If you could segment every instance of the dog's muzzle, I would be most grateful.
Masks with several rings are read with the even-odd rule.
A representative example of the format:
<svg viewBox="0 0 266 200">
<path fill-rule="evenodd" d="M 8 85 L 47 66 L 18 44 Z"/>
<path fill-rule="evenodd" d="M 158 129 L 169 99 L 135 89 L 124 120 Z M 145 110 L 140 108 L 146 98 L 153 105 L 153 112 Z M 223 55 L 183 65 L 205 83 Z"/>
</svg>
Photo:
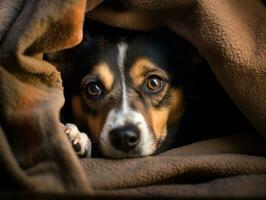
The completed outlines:
<svg viewBox="0 0 266 200">
<path fill-rule="evenodd" d="M 107 157 L 117 158 L 134 157 L 138 157 L 150 155 L 156 150 L 156 144 L 153 135 L 148 126 L 142 114 L 138 112 L 133 110 L 129 110 L 128 112 L 122 112 L 119 110 L 111 110 L 108 114 L 106 121 L 103 127 L 99 137 L 99 146 L 102 153 Z"/>
</svg>

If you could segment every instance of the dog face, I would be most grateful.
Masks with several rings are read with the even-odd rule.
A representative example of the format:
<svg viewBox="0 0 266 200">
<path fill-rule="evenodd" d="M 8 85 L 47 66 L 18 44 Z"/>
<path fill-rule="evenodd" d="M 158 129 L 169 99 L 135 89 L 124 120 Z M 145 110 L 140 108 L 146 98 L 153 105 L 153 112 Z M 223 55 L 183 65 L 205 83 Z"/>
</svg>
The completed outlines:
<svg viewBox="0 0 266 200">
<path fill-rule="evenodd" d="M 93 62 L 84 62 L 79 66 L 86 69 L 80 85 L 82 95 L 73 97 L 72 106 L 77 117 L 81 116 L 89 128 L 91 137 L 103 154 L 108 157 L 118 158 L 125 157 L 137 157 L 151 155 L 160 147 L 167 136 L 170 128 L 174 127 L 177 123 L 183 112 L 183 101 L 181 88 L 175 84 L 175 75 L 171 69 L 175 68 L 170 61 L 169 53 L 164 47 L 157 45 L 155 41 L 142 38 L 129 41 L 119 41 L 97 48 L 97 52 L 93 56 Z"/>
</svg>

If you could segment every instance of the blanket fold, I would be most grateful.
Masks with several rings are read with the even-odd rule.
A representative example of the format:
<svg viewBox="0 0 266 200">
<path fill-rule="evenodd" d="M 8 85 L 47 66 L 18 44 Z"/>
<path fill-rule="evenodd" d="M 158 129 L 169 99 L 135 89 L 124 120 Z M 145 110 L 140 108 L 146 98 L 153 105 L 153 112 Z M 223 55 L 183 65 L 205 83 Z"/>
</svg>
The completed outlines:
<svg viewBox="0 0 266 200">
<path fill-rule="evenodd" d="M 69 143 L 63 133 L 59 119 L 59 112 L 64 102 L 60 73 L 50 64 L 42 60 L 42 54 L 48 52 L 55 51 L 75 45 L 82 39 L 82 31 L 83 19 L 86 1 L 67 1 L 63 2 L 53 1 L 1 1 L 1 11 L 0 76 L 0 108 L 1 112 L 0 119 L 1 129 L 0 134 L 1 138 L 0 143 L 0 147 L 1 151 L 0 156 L 1 167 L 0 174 L 7 178 L 0 181 L 1 188 L 12 187 L 14 183 L 20 188 L 41 191 L 63 191 L 70 190 L 89 191 L 90 188 L 79 163 Z M 11 183 L 6 185 L 4 180 Z"/>
<path fill-rule="evenodd" d="M 162 198 L 193 197 L 266 197 L 264 186 L 266 182 L 266 78 L 265 74 L 266 60 L 266 7 L 261 1 L 243 1 L 171 0 L 166 1 L 152 0 L 147 1 L 135 0 L 112 1 L 94 0 L 27 0 L 1 0 L 0 5 L 0 187 L 1 191 L 19 190 L 33 192 L 82 194 L 93 199 L 101 196 L 132 197 L 144 197 L 149 196 Z M 76 45 L 81 41 L 83 24 L 85 14 L 88 18 L 113 26 L 138 30 L 150 30 L 162 27 L 166 27 L 178 35 L 182 36 L 196 47 L 201 55 L 207 60 L 216 77 L 238 107 L 252 123 L 262 137 L 258 137 L 252 134 L 243 134 L 202 141 L 165 152 L 159 155 L 142 158 L 117 160 L 89 158 L 79 160 L 63 132 L 59 118 L 60 110 L 64 103 L 63 90 L 61 76 L 57 68 L 43 59 L 45 53 L 56 52 Z"/>
<path fill-rule="evenodd" d="M 217 178 L 240 175 L 265 174 L 266 170 L 266 158 L 257 155 L 266 155 L 266 145 L 250 136 L 236 135 L 228 137 L 208 140 L 185 146 L 176 149 L 170 150 L 157 156 L 144 158 L 116 160 L 98 159 L 82 159 L 81 162 L 85 170 L 89 180 L 93 182 L 92 187 L 97 190 L 116 189 L 128 188 L 152 185 L 160 183 L 169 184 L 192 184 L 205 182 Z M 255 153 L 254 146 L 258 147 Z M 244 146 L 243 143 L 249 143 Z"/>
</svg>

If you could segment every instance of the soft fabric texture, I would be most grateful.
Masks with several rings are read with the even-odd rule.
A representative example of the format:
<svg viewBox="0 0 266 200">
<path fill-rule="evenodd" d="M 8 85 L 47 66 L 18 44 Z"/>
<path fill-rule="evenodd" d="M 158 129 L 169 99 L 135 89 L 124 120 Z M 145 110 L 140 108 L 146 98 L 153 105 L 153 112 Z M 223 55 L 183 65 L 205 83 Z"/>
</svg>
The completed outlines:
<svg viewBox="0 0 266 200">
<path fill-rule="evenodd" d="M 153 0 L 146 1 L 138 0 L 124 0 L 114 8 L 100 0 L 83 1 L 71 0 L 31 0 L 27 1 L 3 0 L 0 4 L 0 150 L 0 186 L 2 191 L 20 190 L 31 192 L 60 193 L 74 192 L 96 198 L 100 196 L 141 197 L 152 196 L 161 198 L 172 197 L 226 197 L 230 196 L 245 197 L 266 197 L 264 186 L 266 182 L 266 142 L 261 138 L 266 137 L 266 9 L 261 1 L 233 1 L 229 0 L 219 1 L 185 1 L 169 0 L 165 1 Z M 229 136 L 229 137 L 203 141 L 168 151 L 159 155 L 144 158 L 116 160 L 86 158 L 79 161 L 63 132 L 59 119 L 59 112 L 64 102 L 63 91 L 60 74 L 54 66 L 42 60 L 43 53 L 53 52 L 72 47 L 81 41 L 84 16 L 87 10 L 86 17 L 114 26 L 139 30 L 148 30 L 165 26 L 192 43 L 207 60 L 218 79 L 235 103 L 251 122 L 263 137 L 259 138 L 252 134 Z"/>
<path fill-rule="evenodd" d="M 1 188 L 3 187 L 44 191 L 63 191 L 70 190 L 89 191 L 89 186 L 78 160 L 73 151 L 71 146 L 64 135 L 59 119 L 59 112 L 64 102 L 63 91 L 60 74 L 54 66 L 42 60 L 42 53 L 54 51 L 70 47 L 78 43 L 82 37 L 82 29 L 84 13 L 86 1 L 33 1 L 1 1 L 0 5 L 1 25 L 0 60 L 0 107 L 1 111 L 0 124 L 0 160 Z"/>
</svg>

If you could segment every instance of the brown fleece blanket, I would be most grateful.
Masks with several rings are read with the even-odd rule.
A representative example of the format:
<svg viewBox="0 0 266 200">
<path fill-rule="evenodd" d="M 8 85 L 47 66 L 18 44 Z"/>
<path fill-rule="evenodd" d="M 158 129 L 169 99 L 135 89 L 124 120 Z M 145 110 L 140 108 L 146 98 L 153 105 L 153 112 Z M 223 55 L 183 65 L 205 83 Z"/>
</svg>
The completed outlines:
<svg viewBox="0 0 266 200">
<path fill-rule="evenodd" d="M 153 0 L 146 1 L 136 0 L 124 0 L 117 6 L 111 7 L 100 0 L 79 1 L 75 0 L 30 0 L 26 1 L 4 0 L 0 2 L 0 187 L 1 191 L 19 190 L 32 192 L 69 193 L 74 192 L 96 198 L 100 196 L 141 197 L 151 196 L 160 198 L 173 197 L 226 197 L 230 196 L 245 197 L 266 197 L 266 141 L 261 138 L 266 137 L 266 9 L 261 1 L 211 1 L 169 0 L 165 1 Z M 57 68 L 43 60 L 43 53 L 55 52 L 78 44 L 82 37 L 82 28 L 85 11 L 88 17 L 107 24 L 130 29 L 147 30 L 165 26 L 190 41 L 207 60 L 218 79 L 236 104 L 263 137 L 259 138 L 252 134 L 236 135 L 224 138 L 203 141 L 168 151 L 157 156 L 143 158 L 118 160 L 98 159 L 86 159 L 78 160 L 64 134 L 59 119 L 59 111 L 64 102 L 63 91 L 60 75 Z"/>
</svg>

